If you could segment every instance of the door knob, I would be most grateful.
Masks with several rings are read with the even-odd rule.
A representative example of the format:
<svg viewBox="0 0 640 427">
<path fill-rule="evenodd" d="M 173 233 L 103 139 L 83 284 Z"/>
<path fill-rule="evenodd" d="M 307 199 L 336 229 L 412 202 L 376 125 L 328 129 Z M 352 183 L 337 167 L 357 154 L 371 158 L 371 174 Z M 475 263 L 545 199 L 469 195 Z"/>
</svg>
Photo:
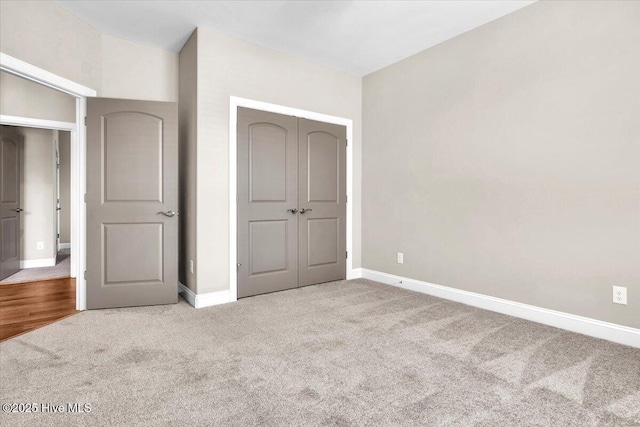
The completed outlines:
<svg viewBox="0 0 640 427">
<path fill-rule="evenodd" d="M 169 211 L 165 212 L 159 212 L 159 214 L 161 214 L 167 217 L 174 217 L 175 215 L 179 215 L 179 212 Z"/>
<path fill-rule="evenodd" d="M 21 208 L 17 208 L 15 209 L 10 209 L 13 211 L 19 213 L 23 211 L 23 209 Z"/>
<path fill-rule="evenodd" d="M 306 212 L 310 212 L 313 210 L 311 209 L 301 209 L 300 212 L 300 214 L 305 214 Z"/>
<path fill-rule="evenodd" d="M 293 209 L 289 209 L 286 211 L 292 213 L 290 214 L 295 214 L 299 211 L 298 210 L 294 208 Z"/>
</svg>

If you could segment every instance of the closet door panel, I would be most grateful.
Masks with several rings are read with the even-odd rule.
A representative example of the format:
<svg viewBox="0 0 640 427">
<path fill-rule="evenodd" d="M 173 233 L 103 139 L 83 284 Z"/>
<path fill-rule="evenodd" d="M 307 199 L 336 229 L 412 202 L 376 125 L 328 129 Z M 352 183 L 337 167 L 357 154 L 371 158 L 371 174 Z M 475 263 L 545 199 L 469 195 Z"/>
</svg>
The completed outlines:
<svg viewBox="0 0 640 427">
<path fill-rule="evenodd" d="M 346 279 L 346 127 L 303 119 L 299 119 L 299 208 L 300 212 L 299 223 L 299 285 L 301 286 Z"/>
<path fill-rule="evenodd" d="M 238 108 L 238 115 L 238 287 L 238 298 L 298 287 L 298 217 L 297 213 L 298 197 L 298 123 L 295 117 L 242 108 Z"/>
</svg>

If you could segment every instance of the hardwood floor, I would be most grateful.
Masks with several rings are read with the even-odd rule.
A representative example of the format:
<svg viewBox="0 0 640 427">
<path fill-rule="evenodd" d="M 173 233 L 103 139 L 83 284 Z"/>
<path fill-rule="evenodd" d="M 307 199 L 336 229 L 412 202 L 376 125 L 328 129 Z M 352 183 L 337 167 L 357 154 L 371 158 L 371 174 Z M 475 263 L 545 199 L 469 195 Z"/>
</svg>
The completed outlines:
<svg viewBox="0 0 640 427">
<path fill-rule="evenodd" d="M 63 278 L 43 281 L 0 285 L 0 342 L 49 324 L 77 313 L 75 296 L 76 292 L 75 278 Z"/>
</svg>

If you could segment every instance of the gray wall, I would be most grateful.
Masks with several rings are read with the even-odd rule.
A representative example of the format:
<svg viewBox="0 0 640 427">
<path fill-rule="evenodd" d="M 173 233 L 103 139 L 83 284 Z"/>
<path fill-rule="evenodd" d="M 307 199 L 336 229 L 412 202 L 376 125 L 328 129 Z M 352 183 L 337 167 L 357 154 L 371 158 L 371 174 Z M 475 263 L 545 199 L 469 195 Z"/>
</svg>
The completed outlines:
<svg viewBox="0 0 640 427">
<path fill-rule="evenodd" d="M 363 170 L 363 267 L 633 327 L 640 327 L 640 33 L 640 2 L 539 2 L 370 75 L 363 80 L 364 155 Z M 627 286 L 629 306 L 612 304 L 611 285 Z M 396 252 L 404 252 L 404 265 L 396 264 Z"/>
<path fill-rule="evenodd" d="M 17 128 L 19 134 L 23 136 L 21 163 L 21 206 L 24 210 L 21 214 L 21 260 L 53 259 L 56 254 L 56 213 L 55 209 L 56 193 L 55 160 L 55 136 L 52 130 L 26 128 Z M 37 242 L 43 242 L 43 250 L 37 249 Z"/>
<path fill-rule="evenodd" d="M 199 27 L 198 31 L 197 50 L 198 93 L 197 100 L 197 257 L 197 293 L 204 293 L 229 289 L 229 161 L 229 108 L 231 95 L 352 119 L 354 123 L 354 185 L 357 193 L 349 199 L 354 205 L 355 212 L 354 217 L 355 233 L 353 250 L 354 266 L 358 268 L 360 261 L 360 200 L 358 196 L 360 187 L 362 79 L 354 75 L 332 69 L 223 35 L 211 29 Z"/>
<path fill-rule="evenodd" d="M 179 144 L 180 218 L 179 281 L 195 292 L 196 291 L 195 276 L 197 272 L 195 268 L 196 252 L 196 166 L 197 130 L 197 31 L 195 31 L 180 52 L 179 95 Z M 194 273 L 190 273 L 189 264 L 190 259 L 194 261 Z"/>
<path fill-rule="evenodd" d="M 71 188 L 70 179 L 70 132 L 58 131 L 59 160 L 60 166 L 59 170 L 60 188 L 60 208 L 60 243 L 70 243 L 70 228 L 71 196 L 70 192 Z"/>
</svg>

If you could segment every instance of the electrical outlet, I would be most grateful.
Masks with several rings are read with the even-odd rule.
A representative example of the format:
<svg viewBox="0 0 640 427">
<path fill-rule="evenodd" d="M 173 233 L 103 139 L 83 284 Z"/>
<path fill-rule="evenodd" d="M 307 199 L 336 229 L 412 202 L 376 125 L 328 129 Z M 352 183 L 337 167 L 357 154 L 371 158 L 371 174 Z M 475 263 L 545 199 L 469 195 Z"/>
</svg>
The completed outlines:
<svg viewBox="0 0 640 427">
<path fill-rule="evenodd" d="M 399 252 L 397 254 L 397 263 L 402 264 L 403 264 L 403 253 Z"/>
<path fill-rule="evenodd" d="M 37 250 L 44 250 L 44 242 L 37 242 Z"/>
<path fill-rule="evenodd" d="M 627 288 L 625 287 L 616 286 L 612 286 L 612 293 L 613 303 L 627 305 Z"/>
<path fill-rule="evenodd" d="M 194 272 L 194 261 L 192 260 L 189 261 L 190 269 L 190 273 L 193 274 Z"/>
</svg>

